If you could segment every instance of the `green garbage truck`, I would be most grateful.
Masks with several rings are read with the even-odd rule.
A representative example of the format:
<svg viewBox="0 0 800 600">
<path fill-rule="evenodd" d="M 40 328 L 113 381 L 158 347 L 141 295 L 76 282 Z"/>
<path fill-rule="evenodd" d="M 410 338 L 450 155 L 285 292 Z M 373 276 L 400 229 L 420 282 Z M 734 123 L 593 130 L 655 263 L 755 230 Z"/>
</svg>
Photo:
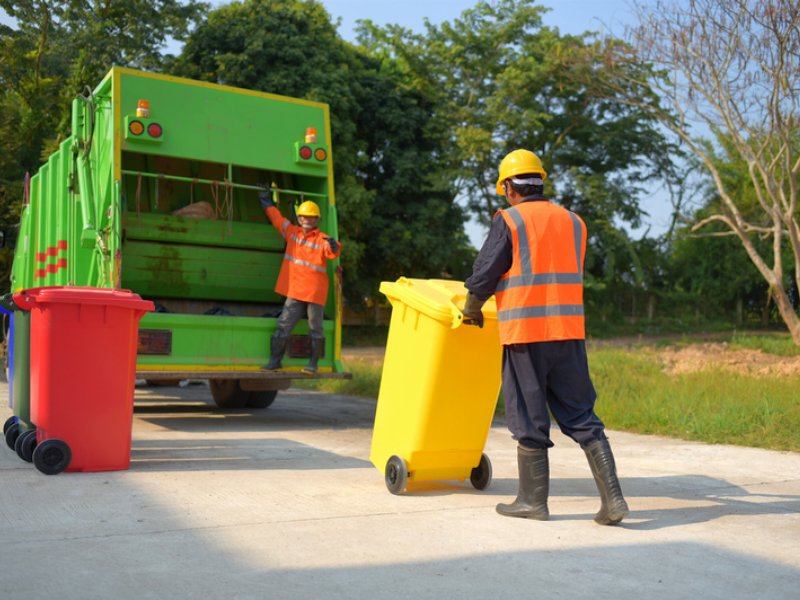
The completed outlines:
<svg viewBox="0 0 800 600">
<path fill-rule="evenodd" d="M 328 262 L 329 291 L 324 311 L 325 352 L 315 375 L 301 371 L 311 355 L 305 320 L 295 329 L 280 371 L 261 370 L 268 359 L 268 348 L 284 299 L 273 291 L 284 256 L 285 243 L 261 210 L 257 195 L 266 186 L 284 216 L 293 220 L 295 207 L 305 200 L 314 200 L 321 209 L 320 229 L 338 239 L 328 105 L 320 103 L 123 68 L 114 67 L 95 89 L 82 92 L 72 101 L 72 132 L 30 180 L 26 190 L 11 278 L 11 292 L 42 286 L 86 286 L 129 289 L 154 302 L 157 309 L 140 319 L 137 377 L 155 383 L 206 378 L 216 405 L 225 408 L 265 408 L 296 378 L 348 377 L 341 364 L 341 270 L 338 259 Z"/>
</svg>

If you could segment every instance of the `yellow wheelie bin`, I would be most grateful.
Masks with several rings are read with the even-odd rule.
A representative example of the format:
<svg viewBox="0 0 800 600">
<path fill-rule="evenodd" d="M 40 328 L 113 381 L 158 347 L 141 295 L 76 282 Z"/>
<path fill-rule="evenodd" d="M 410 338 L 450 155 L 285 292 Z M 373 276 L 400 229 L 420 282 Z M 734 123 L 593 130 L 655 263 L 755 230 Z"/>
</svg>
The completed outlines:
<svg viewBox="0 0 800 600">
<path fill-rule="evenodd" d="M 435 480 L 470 480 L 475 489 L 485 489 L 491 481 L 491 463 L 483 451 L 500 391 L 502 350 L 499 339 L 496 305 L 493 297 L 483 305 L 484 328 L 464 324 L 462 312 L 467 292 L 461 281 L 410 279 L 402 277 L 395 282 L 381 282 L 380 290 L 391 302 L 392 312 L 376 412 L 370 455 L 371 462 L 384 473 L 387 487 L 393 494 L 403 494 L 408 483 Z"/>
</svg>

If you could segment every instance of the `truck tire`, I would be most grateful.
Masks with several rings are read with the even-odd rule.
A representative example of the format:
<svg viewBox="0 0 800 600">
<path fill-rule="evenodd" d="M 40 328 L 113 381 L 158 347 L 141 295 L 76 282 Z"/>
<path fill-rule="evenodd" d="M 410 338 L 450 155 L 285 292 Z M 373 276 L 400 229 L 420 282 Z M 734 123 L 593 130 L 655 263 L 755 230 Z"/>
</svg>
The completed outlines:
<svg viewBox="0 0 800 600">
<path fill-rule="evenodd" d="M 261 391 L 249 391 L 250 397 L 247 403 L 247 408 L 262 409 L 266 409 L 273 403 L 277 396 L 278 390 L 265 390 Z"/>
<path fill-rule="evenodd" d="M 146 379 L 146 384 L 151 387 L 176 387 L 180 384 L 181 380 L 179 379 Z"/>
<path fill-rule="evenodd" d="M 209 385 L 214 401 L 219 408 L 228 409 L 241 409 L 246 407 L 250 398 L 250 392 L 241 389 L 238 379 L 210 379 Z"/>
</svg>

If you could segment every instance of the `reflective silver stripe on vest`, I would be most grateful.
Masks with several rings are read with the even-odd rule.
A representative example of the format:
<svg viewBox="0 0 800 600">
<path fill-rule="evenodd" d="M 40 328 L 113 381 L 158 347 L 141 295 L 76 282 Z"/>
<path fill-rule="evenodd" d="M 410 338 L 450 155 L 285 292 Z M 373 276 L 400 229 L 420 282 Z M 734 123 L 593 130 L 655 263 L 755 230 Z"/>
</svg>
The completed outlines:
<svg viewBox="0 0 800 600">
<path fill-rule="evenodd" d="M 283 225 L 282 223 L 281 234 L 284 238 L 285 240 L 286 235 L 286 231 L 289 225 L 290 224 L 288 220 L 284 220 Z"/>
<path fill-rule="evenodd" d="M 584 306 L 571 304 L 569 305 L 553 305 L 528 307 L 505 310 L 498 311 L 498 321 L 503 322 L 521 319 L 560 316 L 584 316 Z"/>
<path fill-rule="evenodd" d="M 313 264 L 306 261 L 300 260 L 288 255 L 284 255 L 284 260 L 300 265 L 308 267 L 314 270 L 322 273 L 326 273 L 326 269 L 322 267 Z"/>
<path fill-rule="evenodd" d="M 322 249 L 322 246 L 312 242 L 299 238 L 294 234 L 290 234 L 290 238 L 296 242 L 297 244 L 316 249 Z"/>
<path fill-rule="evenodd" d="M 521 273 L 526 274 L 532 274 L 533 272 L 529 245 L 525 222 L 517 207 L 511 207 L 505 211 L 511 218 L 517 229 Z"/>
<path fill-rule="evenodd" d="M 539 285 L 554 284 L 583 284 L 583 275 L 579 272 L 577 273 L 541 273 L 515 276 L 499 280 L 496 291 L 501 292 L 512 288 Z"/>
<path fill-rule="evenodd" d="M 582 229 L 580 219 L 573 212 L 569 211 L 568 212 L 573 222 L 574 232 L 574 239 L 578 273 L 583 273 L 583 266 L 581 262 L 582 234 Z"/>
</svg>

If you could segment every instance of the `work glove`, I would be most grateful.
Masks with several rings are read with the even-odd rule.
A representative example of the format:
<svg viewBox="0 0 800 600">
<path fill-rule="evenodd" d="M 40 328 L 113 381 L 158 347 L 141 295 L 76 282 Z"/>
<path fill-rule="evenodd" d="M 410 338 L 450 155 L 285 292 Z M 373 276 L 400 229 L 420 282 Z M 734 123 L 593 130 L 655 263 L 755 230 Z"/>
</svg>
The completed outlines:
<svg viewBox="0 0 800 600">
<path fill-rule="evenodd" d="M 330 237 L 325 238 L 329 245 L 332 251 L 332 252 L 336 253 L 338 250 L 340 246 L 338 242 L 334 238 Z"/>
<path fill-rule="evenodd" d="M 263 190 L 258 192 L 258 198 L 262 208 L 265 210 L 270 207 L 274 207 L 276 205 L 272 199 L 272 192 L 267 189 L 265 185 L 262 185 Z"/>
<path fill-rule="evenodd" d="M 481 309 L 486 300 L 480 300 L 469 292 L 468 291 L 466 298 L 465 304 L 462 312 L 464 316 L 463 324 L 468 325 L 475 325 L 482 329 L 484 323 L 484 318 Z"/>
</svg>

